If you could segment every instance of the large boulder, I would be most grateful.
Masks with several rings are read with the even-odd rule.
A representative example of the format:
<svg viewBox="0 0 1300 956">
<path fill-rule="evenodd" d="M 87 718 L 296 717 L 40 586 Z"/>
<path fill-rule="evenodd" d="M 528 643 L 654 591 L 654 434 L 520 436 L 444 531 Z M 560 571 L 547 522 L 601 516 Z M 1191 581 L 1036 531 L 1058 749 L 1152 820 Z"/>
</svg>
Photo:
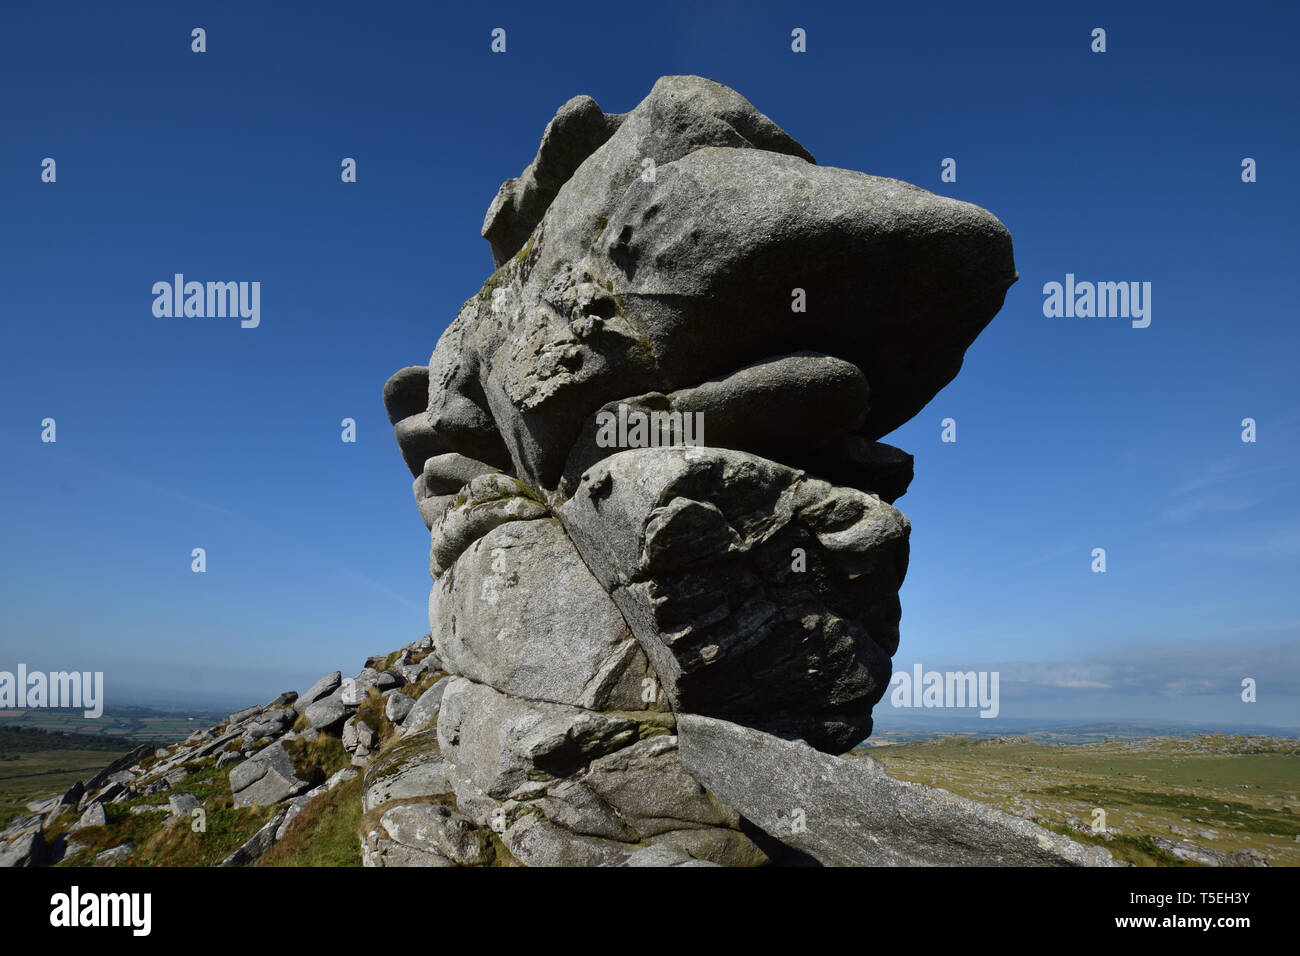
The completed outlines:
<svg viewBox="0 0 1300 956">
<path fill-rule="evenodd" d="M 282 744 L 277 742 L 258 752 L 248 760 L 235 766 L 230 773 L 229 780 L 236 808 L 277 803 L 299 793 L 308 788 L 308 783 L 298 778 L 292 760 Z"/>
<path fill-rule="evenodd" d="M 858 428 L 866 439 L 876 439 L 911 418 L 958 372 L 965 350 L 995 314 L 1016 277 L 1010 235 L 986 210 L 897 181 L 815 164 L 807 151 L 733 90 L 698 76 L 660 78 L 649 95 L 570 174 L 524 239 L 489 228 L 499 257 L 515 249 L 444 333 L 429 364 L 428 444 L 499 465 L 503 446 L 517 475 L 538 487 L 555 488 L 583 420 L 609 402 L 633 394 L 686 390 L 765 358 L 813 349 L 857 367 L 870 385 L 871 400 Z M 583 133 L 574 134 L 573 155 L 584 153 L 593 141 Z M 493 224 L 512 203 L 506 198 L 494 203 Z M 566 126 L 548 131 L 553 151 Z"/>
<path fill-rule="evenodd" d="M 826 166 L 734 90 L 698 76 L 665 76 L 629 114 L 605 114 L 589 96 L 570 99 L 547 127 L 533 163 L 502 186 L 482 225 L 497 267 L 441 335 L 427 365 L 400 369 L 382 395 L 430 542 L 430 637 L 397 659 L 394 671 L 418 687 L 431 667 L 451 674 L 410 705 L 394 692 L 387 709 L 405 736 L 367 772 L 366 808 L 394 803 L 362 835 L 366 865 L 449 865 L 484 862 L 446 841 L 491 826 L 514 859 L 528 865 L 685 865 L 691 861 L 741 865 L 855 858 L 837 832 L 826 846 L 790 839 L 745 819 L 767 796 L 726 798 L 735 784 L 706 774 L 696 758 L 709 741 L 680 739 L 674 717 L 712 718 L 796 749 L 788 759 L 814 768 L 863 739 L 892 672 L 911 525 L 891 504 L 909 488 L 912 456 L 877 439 L 913 416 L 959 371 L 966 349 L 997 311 L 1016 276 L 1009 233 L 988 211 L 893 180 Z M 832 785 L 829 804 L 874 822 L 879 801 L 859 807 Z M 433 644 L 439 663 L 409 662 Z M 900 853 L 922 859 L 903 833 Z"/>
<path fill-rule="evenodd" d="M 830 866 L 1110 866 L 1116 864 L 1103 848 L 1082 845 L 1028 821 L 940 789 L 893 779 L 874 758 L 845 759 L 722 720 L 688 714 L 679 716 L 679 737 L 683 763 L 689 772 L 719 798 L 769 834 Z"/>
</svg>

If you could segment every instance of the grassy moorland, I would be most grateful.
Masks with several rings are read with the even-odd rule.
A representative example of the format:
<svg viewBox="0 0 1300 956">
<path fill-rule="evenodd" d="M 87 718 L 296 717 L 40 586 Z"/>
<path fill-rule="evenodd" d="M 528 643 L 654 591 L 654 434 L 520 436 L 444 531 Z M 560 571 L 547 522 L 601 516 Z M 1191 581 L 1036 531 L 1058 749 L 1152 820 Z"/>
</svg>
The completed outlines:
<svg viewBox="0 0 1300 956">
<path fill-rule="evenodd" d="M 859 749 L 855 754 L 870 753 L 899 779 L 936 786 L 1032 819 L 1059 832 L 1107 846 L 1114 855 L 1142 865 L 1183 865 L 1153 841 L 1155 837 L 1229 854 L 1255 849 L 1273 865 L 1300 865 L 1300 741 L 1271 737 L 1248 737 L 1217 734 L 1185 738 L 1157 737 L 1134 741 L 1052 746 L 1020 738 L 979 739 L 946 737 L 926 741 Z M 1096 807 L 1104 810 L 1110 839 L 1088 833 Z"/>
</svg>

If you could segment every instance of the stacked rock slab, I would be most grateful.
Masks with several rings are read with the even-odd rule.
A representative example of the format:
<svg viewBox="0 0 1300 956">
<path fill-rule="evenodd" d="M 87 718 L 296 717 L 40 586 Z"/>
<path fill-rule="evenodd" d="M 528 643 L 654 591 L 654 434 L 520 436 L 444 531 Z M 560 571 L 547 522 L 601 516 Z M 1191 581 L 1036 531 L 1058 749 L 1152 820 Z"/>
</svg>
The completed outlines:
<svg viewBox="0 0 1300 956">
<path fill-rule="evenodd" d="M 912 457 L 877 440 L 913 416 L 957 373 L 966 349 L 997 311 L 1016 276 L 1008 231 L 987 211 L 895 181 L 816 164 L 804 148 L 732 89 L 697 76 L 664 77 L 629 114 L 605 115 L 588 96 L 568 101 L 547 128 L 532 165 L 502 186 L 483 223 L 497 268 L 444 331 L 427 365 L 404 368 L 387 381 L 383 396 L 430 540 L 430 636 L 448 674 L 433 727 L 402 736 L 402 760 L 382 755 L 366 773 L 377 823 L 363 838 L 370 865 L 480 865 L 495 847 L 526 865 L 662 865 L 929 861 L 921 837 L 892 857 L 791 839 L 761 806 L 723 798 L 683 756 L 679 720 L 694 714 L 792 748 L 731 748 L 736 777 L 806 773 L 869 735 L 872 708 L 885 692 L 899 638 L 898 590 L 907 569 L 909 522 L 892 504 L 911 480 Z M 629 413 L 652 417 L 654 434 L 700 421 L 702 436 L 609 443 L 608 419 Z M 1072 865 L 1084 857 L 1046 850 L 1036 833 L 996 831 L 1033 845 L 1009 860 Z M 411 765 L 415 781 L 384 781 L 381 767 Z M 825 810 L 857 806 L 827 789 Z M 790 792 L 815 805 L 816 781 Z M 850 843 L 880 821 L 847 827 Z M 425 792 L 422 803 L 400 801 L 411 786 Z M 943 820 L 972 809 L 945 802 Z M 897 792 L 880 783 L 873 808 Z M 696 761 L 710 739 L 696 730 Z"/>
</svg>

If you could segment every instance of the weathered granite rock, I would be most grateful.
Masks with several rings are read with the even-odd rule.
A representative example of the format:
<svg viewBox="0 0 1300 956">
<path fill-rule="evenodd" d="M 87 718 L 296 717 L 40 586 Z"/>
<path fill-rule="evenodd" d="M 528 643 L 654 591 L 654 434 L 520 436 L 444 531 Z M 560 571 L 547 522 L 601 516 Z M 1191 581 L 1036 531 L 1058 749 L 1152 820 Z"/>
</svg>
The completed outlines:
<svg viewBox="0 0 1300 956">
<path fill-rule="evenodd" d="M 321 678 L 306 692 L 295 700 L 292 706 L 300 714 L 304 713 L 308 706 L 330 696 L 339 689 L 342 679 L 341 672 L 336 671 Z"/>
<path fill-rule="evenodd" d="M 536 157 L 521 175 L 502 184 L 485 217 L 481 235 L 490 242 L 495 264 L 499 266 L 522 247 L 561 187 L 571 178 L 580 165 L 616 131 L 622 119 L 618 114 L 605 115 L 590 96 L 576 96 L 564 104 L 546 127 Z"/>
<path fill-rule="evenodd" d="M 108 866 L 115 865 L 128 859 L 135 851 L 135 844 L 132 840 L 96 854 L 95 863 Z"/>
<path fill-rule="evenodd" d="M 440 712 L 442 697 L 452 677 L 448 676 L 440 679 L 425 691 L 416 701 L 403 724 L 402 737 L 413 735 L 430 728 L 438 718 Z"/>
<path fill-rule="evenodd" d="M 478 866 L 490 864 L 496 856 L 490 839 L 482 829 L 474 826 L 456 811 L 444 805 L 421 803 L 399 805 L 388 811 L 381 817 L 381 825 L 392 841 L 422 852 L 439 854 L 462 866 Z"/>
<path fill-rule="evenodd" d="M 15 817 L 0 835 L 0 867 L 28 867 L 45 866 L 49 861 L 49 849 L 45 840 L 41 817 L 37 816 Z"/>
<path fill-rule="evenodd" d="M 555 194 L 532 232 L 444 334 L 429 366 L 430 400 L 426 422 L 454 451 L 491 462 L 466 446 L 496 437 L 508 447 L 517 474 L 536 486 L 554 488 L 581 421 L 611 400 L 652 391 L 666 393 L 695 386 L 762 358 L 813 348 L 857 366 L 871 385 L 871 406 L 861 427 L 864 437 L 877 438 L 911 417 L 958 372 L 965 349 L 995 314 L 1016 275 L 1006 228 L 985 210 L 896 181 L 814 164 L 805 150 L 735 92 L 701 77 L 664 77 L 603 144 L 584 160 Z M 794 289 L 804 290 L 807 310 L 791 319 Z M 646 159 L 654 163 L 654 177 L 644 177 Z"/>
<path fill-rule="evenodd" d="M 299 793 L 308 788 L 307 782 L 298 778 L 291 758 L 281 743 L 277 742 L 260 751 L 251 758 L 233 768 L 229 777 L 235 808 L 276 803 Z"/>
<path fill-rule="evenodd" d="M 642 682 L 648 675 L 648 663 L 615 605 L 587 569 L 557 519 L 548 519 L 504 523 L 473 543 L 455 562 L 455 573 L 442 574 L 431 591 L 429 614 L 432 632 L 446 667 L 455 673 L 514 696 L 596 710 L 641 709 Z"/>
<path fill-rule="evenodd" d="M 171 814 L 178 818 L 188 818 L 194 810 L 201 807 L 201 802 L 193 793 L 179 793 L 171 796 L 168 804 Z"/>
<path fill-rule="evenodd" d="M 326 730 L 336 727 L 345 721 L 351 713 L 351 708 L 345 703 L 343 687 L 340 687 L 328 696 L 316 701 L 304 708 L 302 714 L 313 729 Z"/>
<path fill-rule="evenodd" d="M 892 672 L 910 524 L 891 504 L 909 487 L 912 456 L 876 440 L 914 415 L 958 372 L 966 349 L 996 312 L 1016 275 L 1007 230 L 987 211 L 889 179 L 817 165 L 805 149 L 736 92 L 702 77 L 664 77 L 631 113 L 607 116 L 588 96 L 568 101 L 548 126 L 532 165 L 502 186 L 483 223 L 497 268 L 442 334 L 427 366 L 403 368 L 384 385 L 384 400 L 430 540 L 430 638 L 440 660 L 419 667 L 399 656 L 393 671 L 414 684 L 431 668 L 452 673 L 413 703 L 392 691 L 385 709 L 404 736 L 367 768 L 365 808 L 398 801 L 362 838 L 366 865 L 480 865 L 486 858 L 446 842 L 448 828 L 477 842 L 490 825 L 516 860 L 527 865 L 741 865 L 854 856 L 837 830 L 824 847 L 755 828 L 744 803 L 771 795 L 727 799 L 734 786 L 689 762 L 672 714 L 719 716 L 786 747 L 811 767 L 863 739 Z M 880 813 L 880 800 L 855 804 L 830 782 L 825 798 L 850 813 Z M 611 434 L 611 413 L 640 420 Z"/>
<path fill-rule="evenodd" d="M 649 657 L 675 710 L 723 716 L 843 753 L 871 731 L 871 708 L 886 690 L 898 637 L 898 589 L 906 569 L 910 526 L 905 516 L 872 495 L 831 485 L 765 459 L 727 449 L 646 449 L 622 451 L 591 468 L 559 514 L 584 560 L 613 597 Z"/>
<path fill-rule="evenodd" d="M 501 800 L 529 795 L 538 791 L 534 784 L 567 776 L 597 758 L 629 744 L 638 738 L 638 724 L 628 717 L 593 712 L 574 707 L 514 698 L 462 677 L 452 678 L 443 696 L 436 737 L 461 810 L 482 826 L 494 805 L 482 799 Z"/>
<path fill-rule="evenodd" d="M 102 803 L 96 802 L 89 805 L 78 821 L 69 828 L 69 833 L 88 827 L 101 827 L 107 824 L 106 812 Z"/>
<path fill-rule="evenodd" d="M 391 722 L 400 726 L 414 706 L 415 701 L 398 691 L 393 691 L 388 695 L 385 705 L 385 716 Z"/>
<path fill-rule="evenodd" d="M 102 788 L 114 774 L 132 767 L 153 754 L 154 747 L 146 744 L 139 747 L 124 756 L 113 761 L 101 771 L 93 776 L 83 785 L 79 783 L 75 788 L 77 792 L 75 798 L 71 797 L 72 791 L 65 795 L 65 803 L 75 804 L 82 794 L 87 791 L 92 791 Z"/>
<path fill-rule="evenodd" d="M 681 757 L 687 770 L 717 797 L 771 835 L 831 866 L 995 865 L 1018 866 L 1109 866 L 1115 863 L 1103 848 L 1082 845 L 1025 820 L 942 790 L 891 778 L 874 758 L 843 759 L 753 729 L 709 717 L 687 714 L 678 717 Z"/>
<path fill-rule="evenodd" d="M 495 528 L 507 522 L 542 518 L 548 514 L 548 509 L 526 485 L 510 477 L 495 473 L 474 478 L 456 498 L 431 529 L 430 573 L 435 577 L 444 573 L 469 546 Z"/>
<path fill-rule="evenodd" d="M 354 716 L 350 718 L 344 723 L 341 737 L 344 748 L 350 752 L 367 754 L 378 745 L 379 740 L 377 732 L 365 722 Z"/>
<path fill-rule="evenodd" d="M 664 845 L 653 845 L 627 855 L 619 855 L 602 865 L 618 867 L 669 867 L 684 866 L 707 867 L 720 865 L 715 863 L 695 859 L 683 852 Z"/>
<path fill-rule="evenodd" d="M 268 737 L 278 737 L 290 729 L 298 716 L 297 712 L 293 707 L 285 706 L 263 711 L 244 727 L 244 735 L 251 741 L 256 741 Z"/>
<path fill-rule="evenodd" d="M 450 793 L 452 788 L 447 778 L 445 762 L 439 749 L 436 730 L 428 730 L 403 739 L 370 762 L 365 771 L 363 782 L 363 808 L 367 811 L 393 800 L 429 797 Z"/>
</svg>

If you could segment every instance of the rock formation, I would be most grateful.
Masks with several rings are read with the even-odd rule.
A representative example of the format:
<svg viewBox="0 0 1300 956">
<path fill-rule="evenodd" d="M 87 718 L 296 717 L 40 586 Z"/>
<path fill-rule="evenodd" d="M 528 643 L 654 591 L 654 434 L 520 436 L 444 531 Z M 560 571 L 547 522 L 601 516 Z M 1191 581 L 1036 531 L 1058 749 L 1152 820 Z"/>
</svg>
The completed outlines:
<svg viewBox="0 0 1300 956">
<path fill-rule="evenodd" d="M 529 168 L 501 186 L 482 226 L 497 268 L 442 334 L 427 365 L 401 369 L 383 395 L 431 542 L 430 638 L 449 674 L 435 733 L 421 747 L 443 759 L 452 820 L 497 832 L 513 857 L 527 865 L 645 863 L 1095 862 L 1096 857 L 1062 837 L 837 757 L 870 734 L 872 707 L 886 690 L 899 637 L 899 589 L 908 563 L 909 520 L 892 506 L 911 480 L 912 456 L 877 440 L 916 414 L 959 370 L 965 350 L 996 313 L 1016 276 L 1009 233 L 988 211 L 893 180 L 817 165 L 808 151 L 732 89 L 695 76 L 664 77 L 631 113 L 606 115 L 589 96 L 574 97 L 556 113 Z M 371 862 L 414 862 L 400 836 L 418 824 L 405 818 L 372 834 Z M 822 822 L 815 839 L 790 839 L 775 798 Z M 905 800 L 909 823 L 884 821 Z"/>
<path fill-rule="evenodd" d="M 482 225 L 497 268 L 441 335 L 428 363 L 396 372 L 382 393 L 430 540 L 430 634 L 344 678 L 337 672 L 156 753 L 134 752 L 68 793 L 38 803 L 0 835 L 0 863 L 121 862 L 146 851 L 107 829 L 137 814 L 242 813 L 241 844 L 218 862 L 246 866 L 270 852 L 335 794 L 357 794 L 361 858 L 367 866 L 1110 864 L 1109 854 L 937 789 L 892 780 L 873 760 L 838 757 L 868 736 L 899 642 L 899 588 L 908 565 L 909 520 L 892 505 L 912 479 L 912 456 L 878 440 L 917 413 L 959 370 L 965 350 L 998 310 L 1015 275 L 1009 233 L 989 212 L 897 181 L 815 164 L 805 149 L 733 90 L 699 77 L 664 77 L 631 113 L 606 115 L 588 96 L 568 101 L 549 124 L 530 167 L 502 186 Z M 153 816 L 150 844 L 159 853 L 177 841 Z"/>
</svg>

